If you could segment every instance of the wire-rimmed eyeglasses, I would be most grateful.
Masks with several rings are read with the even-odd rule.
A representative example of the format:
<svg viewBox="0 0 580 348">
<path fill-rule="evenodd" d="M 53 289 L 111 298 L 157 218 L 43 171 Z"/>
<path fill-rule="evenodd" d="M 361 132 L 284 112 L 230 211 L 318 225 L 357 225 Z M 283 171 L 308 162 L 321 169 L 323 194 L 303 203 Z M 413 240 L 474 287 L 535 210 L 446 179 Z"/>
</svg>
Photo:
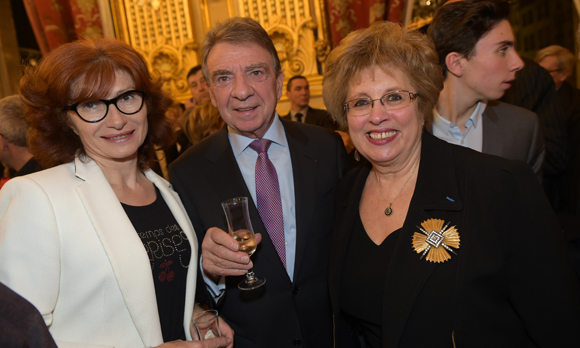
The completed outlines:
<svg viewBox="0 0 580 348">
<path fill-rule="evenodd" d="M 420 95 L 407 91 L 394 91 L 388 93 L 377 99 L 365 98 L 359 98 L 348 101 L 344 104 L 344 108 L 348 115 L 357 116 L 369 115 L 374 105 L 375 101 L 379 100 L 386 110 L 395 110 L 403 108 L 408 105 Z"/>
<path fill-rule="evenodd" d="M 129 115 L 135 114 L 141 110 L 144 103 L 145 93 L 137 90 L 130 90 L 114 98 L 107 100 L 102 100 L 77 103 L 66 108 L 64 110 L 70 110 L 75 111 L 82 120 L 89 123 L 95 123 L 101 121 L 108 115 L 109 105 L 114 104 L 119 111 L 124 114 Z"/>
</svg>

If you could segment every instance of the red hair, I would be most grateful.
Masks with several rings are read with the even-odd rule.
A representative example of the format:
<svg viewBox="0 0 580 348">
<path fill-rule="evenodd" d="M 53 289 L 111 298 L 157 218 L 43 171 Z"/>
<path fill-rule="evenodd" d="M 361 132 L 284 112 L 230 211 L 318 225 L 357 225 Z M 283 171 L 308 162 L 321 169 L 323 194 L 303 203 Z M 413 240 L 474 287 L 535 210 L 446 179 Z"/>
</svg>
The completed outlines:
<svg viewBox="0 0 580 348">
<path fill-rule="evenodd" d="M 20 92 L 26 108 L 25 116 L 30 126 L 29 135 L 29 149 L 43 167 L 47 168 L 74 160 L 76 154 L 86 155 L 82 142 L 69 126 L 66 107 L 81 101 L 93 101 L 106 98 L 115 82 L 117 70 L 125 71 L 133 78 L 136 90 L 143 91 L 146 95 L 148 134 L 138 151 L 138 165 L 141 170 L 146 169 L 151 161 L 155 160 L 155 145 L 164 148 L 176 141 L 172 121 L 167 118 L 165 114 L 174 101 L 162 90 L 163 84 L 161 78 L 153 79 L 142 56 L 132 47 L 118 40 L 112 39 L 100 39 L 94 40 L 84 39 L 63 45 L 49 53 L 36 68 L 30 69 L 20 81 Z M 76 95 L 72 96 L 71 89 L 73 85 Z"/>
</svg>

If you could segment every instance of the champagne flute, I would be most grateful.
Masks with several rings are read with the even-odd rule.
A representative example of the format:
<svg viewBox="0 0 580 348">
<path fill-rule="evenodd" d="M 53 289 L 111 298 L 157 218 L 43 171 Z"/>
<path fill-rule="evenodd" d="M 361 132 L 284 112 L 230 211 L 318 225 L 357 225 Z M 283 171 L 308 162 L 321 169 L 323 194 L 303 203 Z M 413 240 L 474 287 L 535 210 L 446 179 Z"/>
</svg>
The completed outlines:
<svg viewBox="0 0 580 348">
<path fill-rule="evenodd" d="M 257 247 L 257 243 L 249 216 L 248 201 L 248 197 L 236 197 L 225 201 L 221 203 L 228 223 L 229 233 L 239 244 L 239 250 L 245 252 L 250 256 L 254 253 Z M 265 284 L 266 278 L 255 276 L 253 269 L 249 269 L 246 274 L 246 279 L 242 281 L 238 284 L 238 288 L 242 290 L 250 290 L 255 289 Z"/>
</svg>

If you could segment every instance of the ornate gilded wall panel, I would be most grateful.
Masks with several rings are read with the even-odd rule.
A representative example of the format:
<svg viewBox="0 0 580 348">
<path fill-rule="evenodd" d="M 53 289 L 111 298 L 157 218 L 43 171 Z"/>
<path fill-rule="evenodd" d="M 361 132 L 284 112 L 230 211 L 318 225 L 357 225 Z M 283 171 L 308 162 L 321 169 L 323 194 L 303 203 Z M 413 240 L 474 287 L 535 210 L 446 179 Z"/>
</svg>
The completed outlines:
<svg viewBox="0 0 580 348">
<path fill-rule="evenodd" d="M 238 0 L 240 15 L 246 17 L 250 17 L 258 21 L 269 33 L 276 47 L 282 64 L 284 74 L 287 78 L 296 75 L 315 76 L 320 75 L 325 60 L 330 50 L 326 32 L 326 18 L 322 16 L 324 3 L 315 0 L 313 9 L 308 1 L 300 0 Z"/>
<path fill-rule="evenodd" d="M 190 97 L 186 79 L 187 70 L 199 63 L 199 43 L 211 25 L 226 18 L 238 15 L 255 19 L 266 29 L 271 36 L 279 53 L 286 81 L 292 76 L 299 74 L 307 76 L 311 83 L 313 102 L 320 98 L 322 74 L 325 60 L 330 50 L 330 43 L 325 0 L 110 0 L 116 37 L 128 43 L 137 49 L 145 56 L 152 71 L 158 71 L 165 79 L 167 89 L 171 91 L 175 98 L 182 101 Z M 281 103 L 285 103 L 285 95 Z"/>
<path fill-rule="evenodd" d="M 164 79 L 166 88 L 171 91 L 175 98 L 181 100 L 191 96 L 187 84 L 186 75 L 190 68 L 198 64 L 198 54 L 199 46 L 194 37 L 187 0 L 111 0 L 111 5 L 116 26 L 116 35 L 141 52 L 146 59 L 152 71 L 160 74 Z"/>
</svg>

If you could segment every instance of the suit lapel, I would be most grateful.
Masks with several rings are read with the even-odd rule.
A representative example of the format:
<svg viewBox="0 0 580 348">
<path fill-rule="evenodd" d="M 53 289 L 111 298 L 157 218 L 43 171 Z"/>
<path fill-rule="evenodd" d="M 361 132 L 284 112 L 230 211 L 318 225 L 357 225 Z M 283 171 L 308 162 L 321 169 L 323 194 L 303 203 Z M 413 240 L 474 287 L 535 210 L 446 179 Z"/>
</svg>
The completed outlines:
<svg viewBox="0 0 580 348">
<path fill-rule="evenodd" d="M 293 279 L 297 279 L 308 243 L 309 236 L 313 233 L 310 228 L 313 217 L 315 199 L 316 165 L 316 159 L 310 156 L 307 148 L 308 138 L 293 122 L 282 121 L 285 130 L 290 152 L 294 182 L 295 205 L 296 217 L 296 244 L 295 265 Z"/>
<path fill-rule="evenodd" d="M 500 142 L 499 136 L 502 130 L 499 123 L 499 118 L 493 107 L 494 103 L 492 101 L 488 101 L 488 103 L 482 117 L 483 123 L 483 131 L 482 152 L 488 154 L 503 156 L 502 149 L 502 142 Z"/>
<path fill-rule="evenodd" d="M 219 201 L 222 202 L 228 199 L 243 196 L 247 197 L 251 203 L 250 206 L 255 206 L 233 153 L 228 136 L 227 127 L 224 127 L 215 134 L 206 154 L 206 158 L 208 165 L 201 168 L 205 173 L 209 182 L 212 184 L 213 190 L 218 196 Z M 224 215 L 221 225 L 217 226 L 227 231 L 227 223 Z M 255 221 L 253 215 L 251 221 Z M 227 177 L 226 181 L 223 177 Z"/>
<path fill-rule="evenodd" d="M 142 243 L 130 221 L 124 211 L 113 190 L 103 174 L 99 166 L 92 160 L 85 164 L 78 157 L 75 161 L 77 178 L 85 181 L 77 186 L 76 190 L 90 218 L 94 228 L 106 252 L 128 309 L 143 342 L 145 346 L 155 345 L 163 341 L 159 320 L 155 291 L 148 257 L 143 247 L 127 247 L 131 246 L 141 246 Z"/>
<path fill-rule="evenodd" d="M 384 338 L 384 347 L 398 347 L 407 319 L 422 288 L 434 270 L 443 265 L 427 261 L 412 249 L 412 237 L 415 232 L 419 232 L 418 226 L 424 221 L 433 218 L 442 218 L 436 211 L 458 211 L 462 209 L 463 205 L 460 198 L 455 173 L 455 168 L 441 165 L 441 163 L 454 163 L 453 155 L 447 146 L 440 146 L 440 141 L 424 130 L 421 160 L 415 192 L 411 201 L 405 222 L 398 237 L 396 247 L 387 270 L 383 306 L 382 334 Z"/>
</svg>

